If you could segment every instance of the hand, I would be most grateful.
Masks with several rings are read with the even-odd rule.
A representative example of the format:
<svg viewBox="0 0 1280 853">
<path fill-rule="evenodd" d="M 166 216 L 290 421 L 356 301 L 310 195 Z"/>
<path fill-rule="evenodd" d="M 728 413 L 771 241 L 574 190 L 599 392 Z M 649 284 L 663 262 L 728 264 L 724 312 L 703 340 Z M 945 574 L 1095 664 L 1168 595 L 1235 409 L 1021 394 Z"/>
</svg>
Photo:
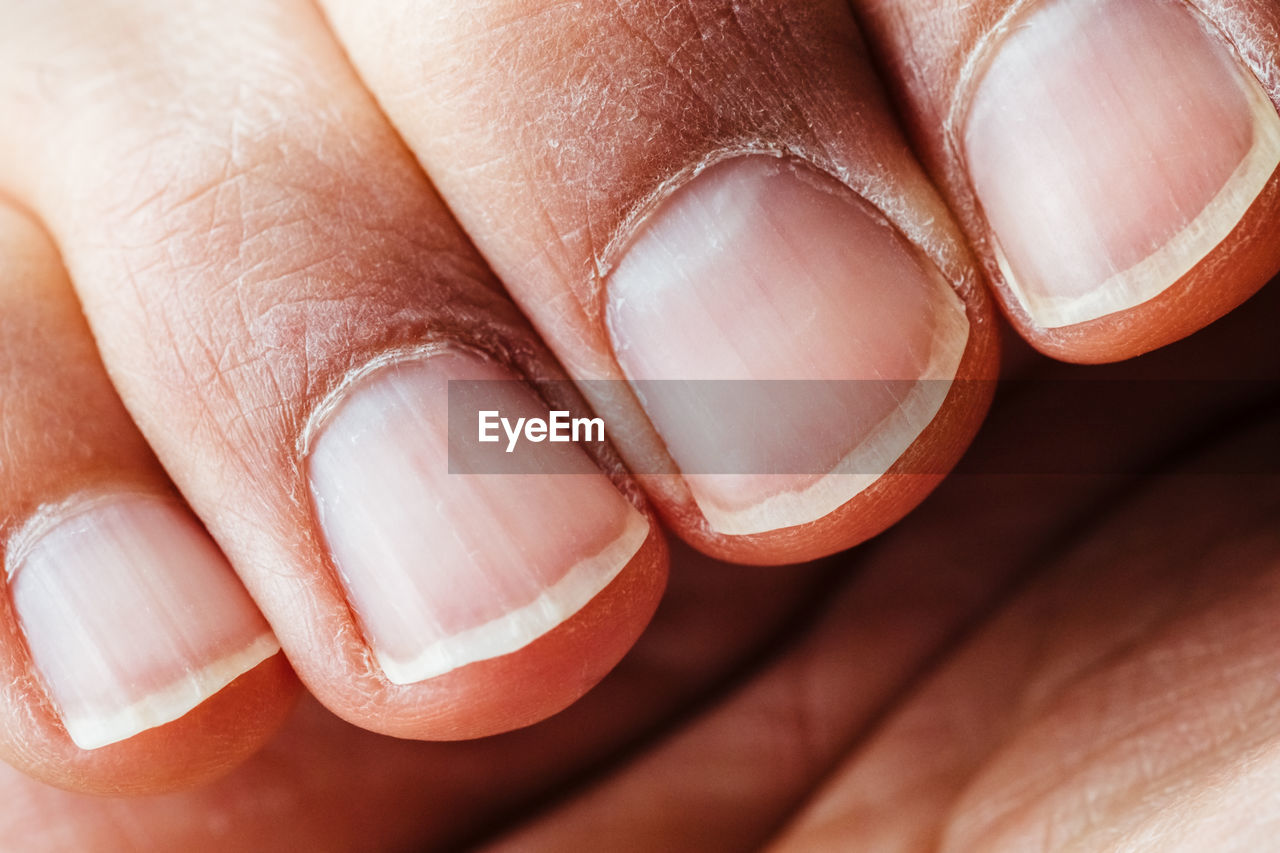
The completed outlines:
<svg viewBox="0 0 1280 853">
<path fill-rule="evenodd" d="M 0 184 L 24 209 L 0 220 L 8 266 L 0 272 L 5 560 L 10 576 L 3 753 L 22 771 L 73 790 L 145 793 L 204 782 L 256 752 L 288 714 L 297 675 L 328 710 L 370 731 L 433 740 L 490 735 L 539 721 L 572 703 L 609 671 L 644 629 L 666 578 L 662 524 L 706 554 L 740 563 L 779 564 L 828 556 L 890 527 L 943 479 L 983 420 L 996 371 L 997 300 L 1023 338 L 1060 359 L 1109 362 L 1157 349 L 1219 318 L 1274 275 L 1280 123 L 1271 68 L 1279 10 L 1261 0 L 1186 7 L 1168 0 L 1058 0 L 1001 24 L 1005 4 L 854 4 L 894 105 L 891 109 L 844 4 L 643 6 L 474 4 L 367 8 L 332 0 L 325 21 L 306 4 L 10 6 L 0 59 Z M 337 849 L 490 834 L 494 816 L 553 795 L 589 767 L 631 758 L 524 831 L 557 847 L 603 838 L 692 845 L 722 813 L 713 841 L 909 845 L 1130 845 L 1221 837 L 1209 795 L 1266 765 L 1260 681 L 1267 570 L 1274 561 L 1274 465 L 1249 478 L 1209 461 L 1207 478 L 1156 478 L 1149 467 L 1214 422 L 1225 431 L 1268 400 L 1266 383 L 1221 383 L 1169 400 L 1170 381 L 1271 376 L 1261 305 L 1190 341 L 1113 370 L 1163 379 L 1124 394 L 1151 403 L 1091 422 L 1073 395 L 1070 416 L 1017 406 L 1064 399 L 1061 384 L 1030 385 L 988 425 L 963 474 L 881 543 L 793 571 L 721 567 L 680 548 L 668 608 L 614 677 L 568 711 L 525 731 L 460 745 L 402 744 L 344 727 L 308 703 L 264 752 L 212 787 L 158 801 L 79 801 L 14 777 L 15 791 L 90 844 L 165 838 L 160 822 L 232 814 L 234 837 L 251 845 L 285 830 Z M 446 380 L 496 380 L 501 407 L 591 406 L 608 421 L 611 447 L 545 447 L 538 464 L 569 466 L 575 475 L 453 475 L 446 466 Z M 776 429 L 728 435 L 712 452 L 761 466 L 727 476 L 708 463 L 703 420 L 662 388 L 729 379 Z M 1001 453 L 1044 434 L 1070 447 L 1114 443 L 1072 478 L 1034 455 L 999 474 Z M 1106 526 L 1078 520 L 1133 470 L 1147 474 Z M 835 390 L 769 407 L 774 379 Z M 1027 377 L 1060 371 L 1014 347 Z M 424 817 L 405 792 L 451 808 Z M 1016 574 L 1036 578 L 1006 602 L 1001 592 Z M 902 117 L 924 168 L 907 149 L 893 113 Z"/>
</svg>

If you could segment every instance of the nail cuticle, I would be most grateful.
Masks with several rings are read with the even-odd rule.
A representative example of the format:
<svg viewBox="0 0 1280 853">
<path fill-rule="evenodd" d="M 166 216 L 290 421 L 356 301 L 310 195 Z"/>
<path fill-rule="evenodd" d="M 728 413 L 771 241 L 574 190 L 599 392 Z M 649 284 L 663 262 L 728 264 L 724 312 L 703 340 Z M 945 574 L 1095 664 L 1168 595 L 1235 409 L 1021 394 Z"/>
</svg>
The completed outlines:
<svg viewBox="0 0 1280 853">
<path fill-rule="evenodd" d="M 1020 4 L 991 32 L 971 63 L 978 69 L 952 110 L 962 109 L 962 133 L 951 138 L 984 232 L 980 237 L 1015 309 L 1033 325 L 1048 330 L 1090 322 L 1151 302 L 1193 271 L 1234 231 L 1269 184 L 1280 161 L 1280 116 L 1254 73 L 1228 40 L 1196 6 L 1171 0 L 1119 3 L 1108 0 L 1053 0 L 1047 3 Z M 1090 74 L 1099 78 L 1093 89 L 1086 85 Z M 1153 91 L 1145 81 L 1160 81 Z"/>
<path fill-rule="evenodd" d="M 304 465 L 316 437 L 336 410 L 356 385 L 380 371 L 405 363 L 419 361 L 452 352 L 470 353 L 479 358 L 492 361 L 518 373 L 517 369 L 488 350 L 465 339 L 440 336 L 423 340 L 418 343 L 386 349 L 343 373 L 313 407 L 296 439 L 296 456 Z"/>
<path fill-rule="evenodd" d="M 929 255 L 909 240 L 881 210 L 843 183 L 795 158 L 745 156 L 721 159 L 666 196 L 629 243 L 606 284 L 605 326 L 619 367 L 674 460 L 709 526 L 720 535 L 749 535 L 805 524 L 829 514 L 875 483 L 914 442 L 942 408 L 969 341 L 969 323 L 964 304 Z M 764 462 L 737 485 L 759 494 L 746 505 L 731 495 L 733 478 L 689 473 L 716 469 L 705 457 L 724 448 L 708 446 L 709 425 L 692 423 L 684 413 L 734 410 L 734 399 L 673 401 L 694 392 L 683 387 L 669 391 L 672 401 L 659 400 L 671 382 L 743 380 L 742 397 L 761 396 L 757 405 L 742 403 L 742 424 L 796 419 L 790 446 L 850 441 L 815 483 L 788 474 L 783 481 L 771 480 Z M 829 380 L 852 380 L 837 395 L 867 418 L 868 431 L 856 438 L 818 438 L 827 423 L 843 423 L 829 401 L 802 397 L 798 414 L 770 405 L 768 385 L 751 380 L 815 381 L 815 396 L 830 390 Z M 929 394 L 908 394 L 890 404 L 880 384 L 905 381 Z M 886 408 L 878 417 L 859 405 Z M 875 469 L 854 476 L 848 467 Z"/>
<path fill-rule="evenodd" d="M 136 498 L 166 502 L 176 507 L 183 506 L 176 498 L 137 487 L 118 485 L 103 485 L 92 489 L 84 489 L 58 500 L 41 503 L 20 524 L 16 525 L 4 542 L 4 573 L 7 580 L 12 581 L 21 568 L 24 559 L 34 545 L 50 530 L 98 507 L 122 499 Z"/>
<path fill-rule="evenodd" d="M 495 395 L 497 409 L 525 415 L 549 404 L 523 373 L 482 349 L 450 340 L 390 351 L 346 375 L 312 416 L 306 440 L 300 443 L 317 528 L 368 649 L 390 683 L 405 685 L 433 678 L 472 663 L 515 652 L 570 618 L 622 572 L 648 536 L 649 523 L 579 444 L 533 444 L 530 453 L 563 466 L 564 474 L 483 473 L 464 463 L 454 471 L 454 453 L 466 460 L 478 444 L 455 444 L 449 423 L 471 412 L 449 413 L 452 382 L 477 382 L 481 395 Z"/>
<path fill-rule="evenodd" d="M 105 746 L 178 719 L 280 650 L 277 641 L 213 541 L 180 502 L 167 495 L 132 490 L 109 491 L 82 493 L 41 508 L 11 540 L 6 565 L 12 607 L 29 651 L 35 676 L 57 710 L 71 739 L 84 750 Z"/>
</svg>

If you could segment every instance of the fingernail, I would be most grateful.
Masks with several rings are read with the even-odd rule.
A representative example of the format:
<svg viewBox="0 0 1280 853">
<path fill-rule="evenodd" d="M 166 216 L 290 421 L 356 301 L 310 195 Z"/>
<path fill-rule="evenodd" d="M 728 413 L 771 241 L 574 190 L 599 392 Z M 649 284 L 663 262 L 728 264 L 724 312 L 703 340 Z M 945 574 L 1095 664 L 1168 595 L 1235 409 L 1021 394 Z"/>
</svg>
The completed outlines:
<svg viewBox="0 0 1280 853">
<path fill-rule="evenodd" d="M 527 450 L 550 474 L 458 474 L 449 470 L 449 380 L 476 380 L 492 388 L 489 406 L 510 418 L 547 415 L 547 406 L 507 368 L 464 350 L 444 350 L 428 356 L 381 367 L 354 381 L 321 426 L 308 457 L 310 484 L 318 518 L 342 583 L 377 660 L 391 682 L 408 685 L 466 665 L 514 652 L 566 621 L 606 587 L 640 549 L 650 526 L 577 444 L 535 444 Z"/>
<path fill-rule="evenodd" d="M 9 581 L 14 609 L 35 667 L 72 740 L 84 750 L 105 746 L 177 719 L 279 650 L 275 637 L 215 544 L 186 510 L 167 500 L 137 495 L 117 495 L 81 500 L 40 514 L 9 547 Z"/>
<path fill-rule="evenodd" d="M 1054 0 L 1038 5 L 1010 27 L 976 86 L 962 138 L 970 176 L 992 232 L 997 259 L 1008 286 L 1034 323 L 1047 328 L 1073 325 L 1137 306 L 1157 296 L 1185 275 L 1231 232 L 1267 183 L 1280 160 L 1280 116 L 1253 75 L 1201 17 L 1181 0 Z"/>
<path fill-rule="evenodd" d="M 969 331 L 963 305 L 933 264 L 867 203 L 841 184 L 796 161 L 749 155 L 712 165 L 666 198 L 645 223 L 607 280 L 607 325 L 617 359 L 712 529 L 728 534 L 750 534 L 790 527 L 820 519 L 877 481 L 935 417 L 957 372 Z"/>
</svg>

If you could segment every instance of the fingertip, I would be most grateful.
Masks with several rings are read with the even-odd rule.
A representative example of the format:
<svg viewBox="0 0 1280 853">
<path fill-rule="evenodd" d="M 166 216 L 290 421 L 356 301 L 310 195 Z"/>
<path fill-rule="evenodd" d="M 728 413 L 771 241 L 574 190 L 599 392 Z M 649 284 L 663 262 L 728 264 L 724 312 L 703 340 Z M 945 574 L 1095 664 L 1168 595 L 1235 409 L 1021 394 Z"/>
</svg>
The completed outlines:
<svg viewBox="0 0 1280 853">
<path fill-rule="evenodd" d="M 665 589 L 668 561 L 666 541 L 655 519 L 647 515 L 648 533 L 623 569 L 596 595 L 558 624 L 509 653 L 470 662 L 412 684 L 395 684 L 369 652 L 357 653 L 353 663 L 362 669 L 357 677 L 314 685 L 313 690 L 330 709 L 355 725 L 392 736 L 424 740 L 458 740 L 488 736 L 534 724 L 566 708 L 599 682 L 624 656 L 648 624 Z"/>
<path fill-rule="evenodd" d="M 700 170 L 652 208 L 608 278 L 605 302 L 611 341 L 622 370 L 679 475 L 650 474 L 643 455 L 632 453 L 632 464 L 672 528 L 712 556 L 750 563 L 793 562 L 833 553 L 878 533 L 915 505 L 953 465 L 984 414 L 997 358 L 991 308 L 972 265 L 945 220 L 923 220 L 933 200 L 904 166 L 900 189 L 920 206 L 896 221 L 849 187 L 802 160 L 754 155 L 729 157 Z"/>
<path fill-rule="evenodd" d="M 175 720 L 89 750 L 80 747 L 71 739 L 56 710 L 32 683 L 19 696 L 20 706 L 9 701 L 7 735 L 3 745 L 4 761 L 42 782 L 71 791 L 114 796 L 158 794 L 194 787 L 211 781 L 230 771 L 263 747 L 284 722 L 299 696 L 299 685 L 282 653 L 272 655 Z"/>
<path fill-rule="evenodd" d="M 993 308 L 987 300 L 981 298 L 967 306 L 976 331 L 969 341 L 954 380 L 950 384 L 944 401 L 937 414 L 882 474 L 830 513 L 809 523 L 734 537 L 713 530 L 694 506 L 658 503 L 668 524 L 693 546 L 715 558 L 752 565 L 777 565 L 818 559 L 865 542 L 891 527 L 924 501 L 960 460 L 987 415 L 994 392 L 1000 363 L 1000 348 Z"/>
<path fill-rule="evenodd" d="M 1171 343 L 1216 320 L 1255 293 L 1280 267 L 1280 244 L 1270 237 L 1280 213 L 1276 174 L 1280 159 L 1280 120 L 1275 103 L 1230 39 L 1196 8 L 1168 0 L 1055 0 L 1024 12 L 989 38 L 963 121 L 962 153 L 987 231 L 977 239 L 1006 310 L 1031 343 L 1045 353 L 1067 361 L 1093 363 L 1125 359 Z"/>
</svg>

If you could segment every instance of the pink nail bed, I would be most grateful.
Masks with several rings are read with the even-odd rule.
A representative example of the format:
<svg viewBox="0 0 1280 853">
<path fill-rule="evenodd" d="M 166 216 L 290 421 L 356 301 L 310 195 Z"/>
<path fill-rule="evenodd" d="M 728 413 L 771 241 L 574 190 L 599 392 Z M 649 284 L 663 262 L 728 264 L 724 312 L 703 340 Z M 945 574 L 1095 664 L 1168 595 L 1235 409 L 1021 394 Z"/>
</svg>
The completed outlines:
<svg viewBox="0 0 1280 853">
<path fill-rule="evenodd" d="M 409 685 L 467 665 L 517 651 L 569 619 L 609 584 L 639 550 L 649 533 L 649 524 L 576 443 L 530 443 L 521 458 L 545 473 L 452 473 L 450 467 L 448 380 L 474 380 L 493 391 L 488 406 L 508 417 L 547 417 L 547 405 L 508 369 L 467 349 L 437 348 L 366 372 L 350 381 L 312 439 L 307 462 L 314 505 L 340 579 L 378 662 L 391 682 Z"/>
<path fill-rule="evenodd" d="M 277 641 L 217 546 L 187 510 L 172 500 L 136 494 L 90 496 L 42 511 L 9 545 L 7 569 L 14 608 L 37 673 L 54 703 L 72 740 L 83 749 L 102 747 L 179 718 L 279 650 Z"/>
<path fill-rule="evenodd" d="M 842 184 L 798 161 L 767 156 L 744 156 L 711 165 L 663 201 L 644 224 L 607 280 L 607 323 L 616 357 L 712 529 L 730 535 L 760 533 L 808 523 L 829 514 L 877 481 L 925 429 L 940 410 L 959 367 L 970 330 L 963 304 L 935 266 L 873 207 Z M 734 380 L 733 391 L 709 405 L 705 392 L 715 380 Z"/>
</svg>

